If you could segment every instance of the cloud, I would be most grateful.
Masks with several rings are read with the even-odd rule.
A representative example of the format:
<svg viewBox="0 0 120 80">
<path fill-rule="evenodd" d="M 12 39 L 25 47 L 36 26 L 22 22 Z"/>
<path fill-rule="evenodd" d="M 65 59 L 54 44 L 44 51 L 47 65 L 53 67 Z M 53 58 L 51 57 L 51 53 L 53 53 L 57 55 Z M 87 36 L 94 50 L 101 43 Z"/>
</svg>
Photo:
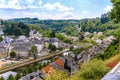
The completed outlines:
<svg viewBox="0 0 120 80">
<path fill-rule="evenodd" d="M 49 14 L 42 12 L 43 13 L 34 12 L 32 13 L 24 11 L 18 12 L 20 11 L 15 11 L 17 12 L 13 13 L 13 15 L 6 15 L 2 16 L 3 19 L 7 19 L 18 18 L 22 18 L 26 17 L 35 18 L 36 17 L 40 19 L 54 19 L 52 20 L 61 19 L 78 19 L 80 18 L 71 12 L 66 12 L 60 13 L 62 12 L 53 14 Z"/>
<path fill-rule="evenodd" d="M 112 11 L 111 10 L 113 7 L 109 5 L 107 5 L 104 9 L 105 13 L 106 12 Z"/>
<path fill-rule="evenodd" d="M 60 12 L 62 12 L 71 11 L 75 9 L 72 7 L 67 7 L 63 5 L 59 2 L 57 2 L 52 4 L 50 3 L 48 3 L 43 6 L 45 8 L 48 10 L 56 10 Z"/>
<path fill-rule="evenodd" d="M 29 9 L 36 8 L 40 8 L 41 4 L 42 4 L 42 0 L 1 0 L 0 3 L 0 8 L 7 9 L 14 9 L 18 10 Z"/>
<path fill-rule="evenodd" d="M 82 14 L 88 14 L 88 11 L 84 10 L 83 9 Z"/>
</svg>

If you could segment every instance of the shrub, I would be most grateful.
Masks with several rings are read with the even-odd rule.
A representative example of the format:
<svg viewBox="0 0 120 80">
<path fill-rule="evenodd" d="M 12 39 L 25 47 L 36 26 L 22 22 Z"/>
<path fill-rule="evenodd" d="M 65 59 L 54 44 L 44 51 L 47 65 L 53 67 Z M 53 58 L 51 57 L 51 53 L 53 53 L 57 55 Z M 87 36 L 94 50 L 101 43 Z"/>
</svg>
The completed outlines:
<svg viewBox="0 0 120 80">
<path fill-rule="evenodd" d="M 16 57 L 16 53 L 13 51 L 11 52 L 10 53 L 10 57 Z"/>
<path fill-rule="evenodd" d="M 108 72 L 109 68 L 107 67 L 106 66 L 102 60 L 95 59 L 91 61 L 89 62 L 91 63 L 83 64 L 81 67 L 81 71 L 79 72 L 79 76 L 83 78 L 85 80 L 99 80 Z"/>
</svg>

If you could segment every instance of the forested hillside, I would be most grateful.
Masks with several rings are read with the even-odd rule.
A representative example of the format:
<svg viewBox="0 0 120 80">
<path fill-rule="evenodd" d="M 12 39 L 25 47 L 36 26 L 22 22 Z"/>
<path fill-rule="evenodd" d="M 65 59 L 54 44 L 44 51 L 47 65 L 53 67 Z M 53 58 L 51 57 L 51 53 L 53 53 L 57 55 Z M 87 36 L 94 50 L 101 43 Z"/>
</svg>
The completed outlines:
<svg viewBox="0 0 120 80">
<path fill-rule="evenodd" d="M 110 16 L 109 13 L 104 13 L 106 14 L 102 14 L 101 17 L 101 18 L 86 19 L 78 20 L 40 20 L 36 18 L 19 18 L 11 19 L 4 22 L 21 22 L 25 24 L 33 24 L 44 29 L 49 29 L 53 28 L 56 32 L 64 32 L 68 35 L 72 35 L 73 36 L 77 35 L 78 29 L 82 30 L 79 32 L 89 32 L 93 33 L 94 32 L 98 32 L 100 31 L 105 32 L 105 35 L 109 35 L 113 33 L 115 30 L 119 28 L 120 24 L 116 24 L 116 23 L 108 17 Z"/>
</svg>

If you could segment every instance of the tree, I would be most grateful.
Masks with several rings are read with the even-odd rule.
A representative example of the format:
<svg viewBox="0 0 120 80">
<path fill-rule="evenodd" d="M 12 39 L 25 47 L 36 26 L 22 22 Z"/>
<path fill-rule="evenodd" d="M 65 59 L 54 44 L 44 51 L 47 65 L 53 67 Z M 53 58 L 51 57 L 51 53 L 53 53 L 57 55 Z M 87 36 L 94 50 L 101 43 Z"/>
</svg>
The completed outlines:
<svg viewBox="0 0 120 80">
<path fill-rule="evenodd" d="M 2 36 L 0 36 L 0 43 L 3 39 Z"/>
<path fill-rule="evenodd" d="M 11 74 L 10 74 L 7 80 L 15 80 L 14 76 Z"/>
<path fill-rule="evenodd" d="M 15 78 L 17 80 L 21 78 L 23 76 L 19 73 L 18 72 Z"/>
<path fill-rule="evenodd" d="M 115 22 L 120 22 L 120 0 L 111 0 L 111 1 L 113 4 L 113 9 L 111 11 L 110 15 L 111 19 L 115 19 Z"/>
<path fill-rule="evenodd" d="M 34 66 L 34 71 L 38 70 L 38 67 L 40 66 Z"/>
<path fill-rule="evenodd" d="M 111 17 L 113 20 L 114 18 L 116 22 L 120 22 L 120 0 L 111 0 L 111 1 L 113 4 L 113 9 L 111 11 Z M 119 50 L 120 48 L 120 31 L 119 29 L 117 36 L 119 40 Z M 120 49 L 119 52 L 120 54 Z"/>
<path fill-rule="evenodd" d="M 63 42 L 67 43 L 72 44 L 72 41 L 70 39 L 66 38 L 62 40 L 64 41 Z"/>
<path fill-rule="evenodd" d="M 0 80 L 5 80 L 4 77 L 3 78 L 1 75 Z"/>
<path fill-rule="evenodd" d="M 42 64 L 39 64 L 38 68 L 41 69 L 42 69 L 43 65 L 42 67 Z"/>
<path fill-rule="evenodd" d="M 16 57 L 16 52 L 12 51 L 11 53 L 10 51 L 10 57 L 13 57 L 11 58 Z"/>
<path fill-rule="evenodd" d="M 56 38 L 60 39 L 61 40 L 62 40 L 66 37 L 62 34 L 57 34 L 56 32 Z"/>
<path fill-rule="evenodd" d="M 33 55 L 34 59 L 38 58 L 37 57 L 37 55 L 38 51 L 36 46 L 34 45 L 33 45 L 29 52 L 30 55 Z"/>
<path fill-rule="evenodd" d="M 30 66 L 28 69 L 28 73 L 32 73 L 34 70 L 34 68 Z"/>
<path fill-rule="evenodd" d="M 27 75 L 28 73 L 28 69 L 26 67 L 23 71 L 23 76 Z"/>
<path fill-rule="evenodd" d="M 50 38 L 54 38 L 55 36 L 55 31 L 53 29 L 52 32 L 50 34 Z"/>
<path fill-rule="evenodd" d="M 57 49 L 55 45 L 49 44 L 48 50 L 49 48 L 51 53 L 52 52 L 56 51 L 56 49 Z"/>
<path fill-rule="evenodd" d="M 101 17 L 101 22 L 102 24 L 106 23 L 110 20 L 109 17 L 109 13 L 104 13 L 106 14 L 102 14 Z"/>
<path fill-rule="evenodd" d="M 77 74 L 80 76 L 78 77 L 82 77 L 84 78 L 80 80 L 100 80 L 109 70 L 108 66 L 107 68 L 106 65 L 102 60 L 94 59 L 92 60 L 88 63 L 85 63 L 81 65 L 81 69 Z M 89 67 L 88 68 L 88 66 L 89 66 Z"/>
</svg>

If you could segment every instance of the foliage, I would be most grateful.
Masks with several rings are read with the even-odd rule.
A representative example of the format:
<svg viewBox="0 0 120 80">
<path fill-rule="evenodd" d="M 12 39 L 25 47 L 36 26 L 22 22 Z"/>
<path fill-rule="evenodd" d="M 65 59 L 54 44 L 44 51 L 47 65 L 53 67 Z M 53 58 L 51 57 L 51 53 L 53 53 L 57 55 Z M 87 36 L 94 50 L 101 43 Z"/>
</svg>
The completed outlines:
<svg viewBox="0 0 120 80">
<path fill-rule="evenodd" d="M 106 23 L 110 20 L 109 15 L 109 13 L 104 13 L 106 14 L 102 14 L 101 17 L 101 22 L 102 24 Z"/>
<path fill-rule="evenodd" d="M 66 38 L 62 40 L 64 41 L 63 42 L 67 43 L 72 44 L 72 41 L 70 39 Z"/>
<path fill-rule="evenodd" d="M 93 60 L 86 64 L 87 63 L 82 64 L 81 69 L 82 70 L 77 73 L 79 75 L 77 76 L 84 79 L 82 80 L 99 80 L 108 72 L 109 68 L 108 69 L 102 60 L 94 59 Z"/>
<path fill-rule="evenodd" d="M 59 71 L 51 70 L 47 76 L 46 76 L 45 80 L 65 80 L 65 78 L 69 77 L 66 75 L 68 74 L 62 71 Z"/>
<path fill-rule="evenodd" d="M 56 38 L 57 38 L 64 42 L 65 43 L 73 44 L 71 43 L 73 42 L 62 34 L 58 33 L 60 34 L 56 33 Z"/>
<path fill-rule="evenodd" d="M 55 45 L 51 44 L 49 44 L 48 50 L 49 48 L 51 53 L 52 52 L 56 51 L 56 49 L 57 49 Z"/>
<path fill-rule="evenodd" d="M 23 76 L 27 75 L 28 73 L 28 69 L 26 67 L 23 71 Z"/>
<path fill-rule="evenodd" d="M 88 63 L 85 63 L 81 65 L 81 67 L 80 71 L 76 72 L 74 75 L 68 76 L 65 72 L 61 71 L 63 72 L 59 71 L 50 71 L 50 74 L 46 76 L 46 79 L 44 80 L 99 80 L 108 72 L 109 68 L 107 67 L 106 66 L 102 60 L 94 59 Z"/>
<path fill-rule="evenodd" d="M 0 80 L 5 80 L 4 77 L 3 78 L 1 75 Z"/>
<path fill-rule="evenodd" d="M 17 73 L 15 79 L 17 80 L 21 78 L 23 76 L 19 73 Z"/>
<path fill-rule="evenodd" d="M 96 58 L 104 60 L 106 60 L 110 58 L 119 53 L 118 44 L 118 40 L 114 40 L 107 48 L 105 52 L 103 53 L 105 54 L 100 54 L 96 56 Z"/>
<path fill-rule="evenodd" d="M 32 55 L 34 58 L 35 60 L 37 57 L 37 55 L 38 51 L 36 46 L 34 44 L 29 51 L 30 57 Z"/>
<path fill-rule="evenodd" d="M 111 11 L 111 15 L 110 15 L 112 19 L 115 19 L 115 22 L 119 22 L 120 20 L 120 6 L 119 8 L 120 4 L 120 0 L 111 0 L 111 1 L 113 4 L 113 9 Z"/>
<path fill-rule="evenodd" d="M 33 71 L 39 70 L 39 66 L 34 66 Z"/>
<path fill-rule="evenodd" d="M 30 31 L 28 26 L 20 22 L 20 23 L 11 22 L 7 22 L 3 25 L 5 25 L 4 33 L 8 35 L 16 35 L 14 36 L 24 35 L 29 36 L 29 31 Z"/>
<path fill-rule="evenodd" d="M 35 69 L 31 66 L 30 66 L 26 69 L 28 69 L 28 73 L 32 73 L 34 70 Z"/>
<path fill-rule="evenodd" d="M 102 14 L 101 17 L 101 18 L 86 19 L 78 20 L 37 20 L 39 19 L 34 20 L 33 18 L 21 18 L 5 21 L 4 22 L 6 30 L 5 28 L 5 34 L 14 35 L 20 35 L 20 34 L 22 35 L 27 34 L 25 33 L 26 31 L 30 31 L 31 29 L 35 29 L 42 33 L 43 37 L 50 37 L 50 35 L 52 31 L 57 32 L 62 32 L 68 35 L 74 36 L 78 36 L 79 38 L 79 34 L 77 30 L 79 27 L 80 29 L 81 27 L 81 32 L 79 33 L 86 32 L 92 32 L 90 33 L 96 32 L 100 32 L 98 31 L 104 32 L 108 30 L 112 30 L 117 29 L 119 28 L 120 24 L 115 24 L 114 21 L 109 19 L 109 13 L 104 13 L 106 14 Z M 27 25 L 25 26 L 29 28 L 25 28 L 25 30 L 20 27 L 24 26 Z M 25 25 L 20 24 L 20 22 L 23 22 Z M 10 27 L 15 27 L 16 30 L 13 30 L 15 29 Z M 20 25 L 22 26 L 17 27 L 19 23 L 19 26 Z M 77 27 L 74 25 L 78 25 L 78 28 Z M 51 30 L 51 28 L 53 29 L 55 30 Z M 17 21 L 18 23 L 16 23 Z M 28 36 L 28 32 L 27 33 Z M 55 34 L 54 36 L 56 36 Z"/>
<path fill-rule="evenodd" d="M 78 31 L 74 28 L 76 27 L 71 27 L 67 26 L 69 27 L 64 27 L 62 30 L 62 32 L 66 33 L 67 35 L 76 36 L 78 34 L 76 32 Z"/>
<path fill-rule="evenodd" d="M 0 43 L 3 39 L 2 36 L 0 36 Z"/>
<path fill-rule="evenodd" d="M 16 52 L 12 51 L 11 53 L 10 51 L 10 57 L 16 57 Z"/>
<path fill-rule="evenodd" d="M 42 69 L 43 65 L 41 64 L 39 64 L 38 67 L 40 69 Z"/>
<path fill-rule="evenodd" d="M 7 80 L 15 80 L 14 76 L 11 74 L 10 74 Z"/>
<path fill-rule="evenodd" d="M 86 50 L 90 48 L 92 46 L 87 46 L 85 47 L 78 48 L 74 49 L 72 46 L 70 49 L 74 54 L 80 54 L 81 52 Z"/>
<path fill-rule="evenodd" d="M 50 38 L 54 38 L 55 36 L 55 31 L 53 29 L 50 34 Z"/>
<path fill-rule="evenodd" d="M 66 37 L 62 34 L 56 33 L 56 38 L 58 38 L 58 39 L 63 41 Z"/>
</svg>

